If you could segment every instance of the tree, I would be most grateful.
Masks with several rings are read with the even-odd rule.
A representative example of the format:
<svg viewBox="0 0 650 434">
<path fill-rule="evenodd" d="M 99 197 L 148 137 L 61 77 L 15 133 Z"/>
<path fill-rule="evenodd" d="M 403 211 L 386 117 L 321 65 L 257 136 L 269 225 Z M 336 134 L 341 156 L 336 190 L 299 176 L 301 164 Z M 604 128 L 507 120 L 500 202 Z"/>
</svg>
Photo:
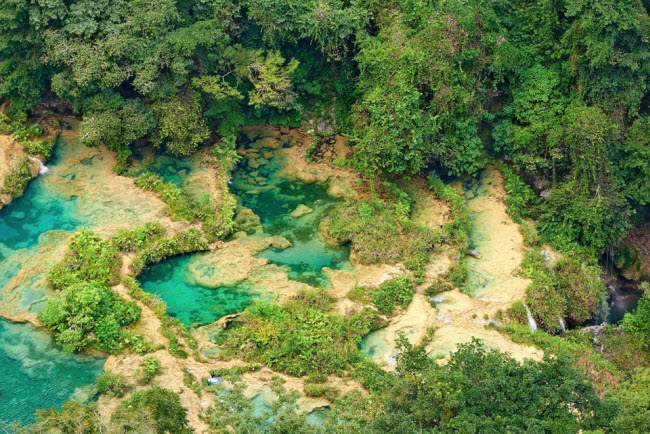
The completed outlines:
<svg viewBox="0 0 650 434">
<path fill-rule="evenodd" d="M 176 96 L 169 100 L 157 102 L 153 106 L 153 112 L 156 117 L 159 128 L 154 134 L 152 140 L 158 146 L 165 146 L 168 152 L 180 156 L 193 154 L 201 143 L 209 137 L 210 133 L 204 121 L 199 103 L 196 96 L 188 93 Z"/>
</svg>

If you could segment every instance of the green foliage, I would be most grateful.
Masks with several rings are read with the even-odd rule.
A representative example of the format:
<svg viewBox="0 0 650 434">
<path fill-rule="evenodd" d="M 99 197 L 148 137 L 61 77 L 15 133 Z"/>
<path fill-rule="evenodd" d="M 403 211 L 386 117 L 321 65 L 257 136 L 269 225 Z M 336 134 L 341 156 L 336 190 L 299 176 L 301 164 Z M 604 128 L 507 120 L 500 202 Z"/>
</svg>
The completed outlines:
<svg viewBox="0 0 650 434">
<path fill-rule="evenodd" d="M 123 100 L 120 96 L 109 91 L 95 96 L 92 101 L 88 110 L 79 126 L 79 138 L 82 143 L 88 146 L 96 146 L 103 144 L 118 153 L 118 160 L 125 161 L 131 154 L 131 145 L 151 133 L 156 126 L 156 121 L 149 107 L 143 104 L 140 99 Z"/>
<path fill-rule="evenodd" d="M 97 385 L 98 392 L 109 396 L 121 398 L 129 391 L 131 387 L 127 382 L 127 380 L 125 376 L 121 374 L 115 374 L 111 371 L 107 371 L 98 378 Z"/>
<path fill-rule="evenodd" d="M 55 145 L 56 141 L 54 138 L 49 140 L 43 140 L 27 141 L 23 142 L 23 148 L 25 152 L 31 155 L 39 155 L 43 156 L 46 160 L 50 158 L 52 154 L 53 149 Z"/>
<path fill-rule="evenodd" d="M 145 267 L 151 264 L 157 263 L 164 259 L 175 256 L 199 251 L 208 250 L 208 245 L 198 229 L 191 228 L 185 231 L 178 232 L 176 235 L 170 238 L 161 238 L 153 240 L 151 243 L 136 251 L 132 262 L 131 267 L 135 275 L 140 274 Z"/>
<path fill-rule="evenodd" d="M 549 332 L 557 332 L 560 328 L 559 322 L 560 318 L 567 320 L 570 325 L 576 326 L 591 318 L 598 309 L 605 304 L 606 291 L 601 279 L 599 269 L 595 266 L 584 263 L 578 258 L 566 257 L 558 261 L 551 267 L 547 265 L 544 256 L 535 250 L 527 252 L 522 265 L 523 274 L 533 281 L 526 290 L 527 294 L 526 303 L 531 311 L 539 327 Z"/>
<path fill-rule="evenodd" d="M 384 388 L 375 389 L 367 400 L 358 395 L 339 400 L 326 422 L 328 432 L 345 432 L 357 430 L 367 432 L 573 432 L 582 429 L 589 429 L 606 424 L 607 409 L 589 382 L 572 364 L 568 356 L 546 357 L 543 362 L 525 361 L 521 363 L 495 350 L 488 350 L 477 340 L 460 345 L 443 367 L 427 357 L 423 347 L 411 347 L 403 336 L 399 342 L 400 350 L 395 374 L 383 374 Z"/>
<path fill-rule="evenodd" d="M 10 169 L 9 173 L 5 176 L 2 188 L 0 190 L 1 194 L 9 194 L 12 200 L 20 197 L 23 193 L 28 183 L 33 178 L 29 166 L 29 161 L 27 157 L 23 157 Z"/>
<path fill-rule="evenodd" d="M 111 241 L 120 252 L 134 252 L 140 249 L 165 235 L 167 231 L 161 223 L 157 222 L 147 222 L 143 226 L 130 229 L 121 229 L 112 237 Z"/>
<path fill-rule="evenodd" d="M 527 325 L 527 315 L 526 308 L 523 302 L 519 300 L 517 300 L 506 310 L 506 314 L 510 320 L 517 324 L 523 325 Z"/>
<path fill-rule="evenodd" d="M 209 137 L 210 133 L 203 119 L 197 97 L 190 94 L 185 94 L 166 101 L 162 101 L 153 105 L 153 112 L 156 117 L 159 127 L 152 138 L 154 143 L 159 146 L 165 145 L 168 152 L 178 156 L 189 155 L 196 151 L 199 145 Z"/>
<path fill-rule="evenodd" d="M 68 352 L 78 352 L 90 347 L 111 353 L 116 353 L 124 349 L 125 341 L 131 334 L 121 329 L 122 326 L 131 324 L 138 320 L 141 310 L 135 303 L 125 301 L 107 288 L 96 283 L 77 283 L 66 287 L 56 294 L 48 299 L 46 306 L 39 315 L 42 322 L 54 332 L 56 343 Z"/>
<path fill-rule="evenodd" d="M 409 277 L 405 276 L 399 276 L 381 284 L 372 292 L 372 300 L 379 312 L 385 315 L 391 316 L 398 305 L 405 309 L 409 305 L 412 299 L 414 291 L 413 283 Z"/>
<path fill-rule="evenodd" d="M 428 178 L 428 183 L 429 187 L 435 196 L 449 205 L 451 221 L 445 225 L 444 230 L 446 237 L 445 241 L 450 244 L 455 245 L 461 248 L 467 248 L 469 245 L 469 241 L 471 230 L 471 224 L 470 215 L 466 205 L 464 197 L 460 194 L 450 185 L 446 184 L 435 174 L 430 174 Z"/>
<path fill-rule="evenodd" d="M 534 206 L 538 204 L 539 199 L 533 190 L 525 183 L 521 177 L 514 172 L 510 167 L 503 165 L 499 165 L 499 169 L 503 175 L 504 179 L 504 189 L 508 195 L 506 199 L 507 211 L 512 218 L 514 222 L 521 224 L 524 219 L 537 217 Z"/>
<path fill-rule="evenodd" d="M 261 106 L 267 106 L 285 109 L 290 108 L 294 102 L 295 96 L 291 90 L 291 76 L 298 65 L 298 61 L 294 59 L 290 60 L 287 65 L 284 65 L 285 60 L 281 55 L 279 51 L 269 51 L 264 59 L 256 55 L 249 67 L 249 76 L 254 88 L 249 94 L 249 104 L 258 108 Z"/>
<path fill-rule="evenodd" d="M 645 290 L 634 312 L 626 313 L 622 323 L 623 329 L 629 334 L 635 337 L 635 341 L 636 347 L 640 349 L 646 356 L 650 358 L 650 325 L 647 321 L 650 317 L 650 285 L 646 282 L 641 284 L 640 289 Z"/>
<path fill-rule="evenodd" d="M 298 415 L 296 402 L 300 396 L 295 392 L 288 394 L 277 377 L 273 378 L 271 384 L 271 389 L 277 397 L 271 405 L 269 411 L 259 411 L 255 403 L 244 395 L 245 385 L 241 382 L 234 383 L 232 388 L 228 390 L 222 385 L 215 387 L 218 399 L 201 415 L 201 419 L 209 425 L 212 432 L 226 432 L 231 431 L 240 432 L 281 433 L 290 433 L 309 434 L 316 433 L 321 431 L 309 423 L 305 415 Z"/>
<path fill-rule="evenodd" d="M 325 384 L 306 384 L 304 387 L 304 392 L 305 396 L 315 398 L 324 397 L 332 402 L 339 396 L 340 392 L 338 388 L 334 386 Z"/>
<path fill-rule="evenodd" d="M 158 359 L 154 356 L 149 355 L 144 357 L 141 363 L 140 368 L 140 372 L 138 376 L 138 384 L 148 384 L 158 373 L 160 369 L 160 365 Z"/>
<path fill-rule="evenodd" d="M 332 211 L 327 222 L 326 229 L 329 235 L 341 243 L 350 242 L 352 250 L 361 263 L 392 263 L 404 260 L 406 266 L 418 274 L 428 260 L 430 252 L 442 241 L 439 233 L 416 225 L 410 221 L 410 201 L 406 194 L 395 189 L 391 190 L 382 186 L 383 191 L 379 192 L 386 198 L 374 197 L 370 200 L 350 199 Z"/>
<path fill-rule="evenodd" d="M 639 368 L 632 378 L 611 391 L 606 396 L 610 401 L 616 404 L 619 410 L 612 424 L 612 432 L 623 432 L 639 434 L 650 431 L 650 369 L 646 368 L 645 369 Z"/>
<path fill-rule="evenodd" d="M 327 308 L 331 302 L 326 294 L 317 290 L 301 292 L 297 298 L 282 306 L 273 302 L 259 301 L 248 307 L 229 330 L 225 345 L 227 349 L 245 360 L 258 361 L 275 370 L 298 376 L 316 372 L 327 373 L 340 373 L 345 370 L 350 358 L 358 351 L 357 346 L 363 336 L 378 326 L 377 314 L 364 309 L 348 318 L 321 310 Z"/>
<path fill-rule="evenodd" d="M 110 240 L 103 239 L 92 231 L 85 229 L 81 229 L 71 239 L 66 253 L 63 260 L 54 266 L 47 275 L 48 283 L 55 289 L 62 289 L 77 282 L 86 282 L 95 283 L 101 286 L 111 286 L 118 283 L 120 270 L 122 264 L 117 249 Z"/>
<path fill-rule="evenodd" d="M 181 404 L 179 395 L 168 389 L 153 387 L 145 390 L 139 390 L 133 393 L 130 398 L 123 400 L 111 417 L 111 425 L 117 432 L 153 432 L 161 434 L 168 433 L 177 433 L 181 434 L 194 432 L 188 427 L 187 411 Z"/>
<path fill-rule="evenodd" d="M 35 416 L 36 422 L 27 428 L 29 432 L 50 432 L 73 433 L 82 433 L 93 434 L 105 432 L 100 413 L 95 402 L 85 405 L 76 400 L 72 399 L 63 403 L 60 411 L 54 408 L 37 410 Z"/>
<path fill-rule="evenodd" d="M 196 219 L 201 221 L 204 234 L 208 240 L 213 241 L 226 236 L 232 231 L 235 202 L 232 196 L 225 194 L 220 203 L 216 204 L 213 198 L 207 192 L 198 200 L 188 197 L 174 182 L 165 182 L 161 176 L 146 171 L 134 180 L 135 185 L 143 190 L 152 191 L 166 203 L 168 212 L 171 218 L 177 220 L 186 220 L 192 222 Z"/>
</svg>

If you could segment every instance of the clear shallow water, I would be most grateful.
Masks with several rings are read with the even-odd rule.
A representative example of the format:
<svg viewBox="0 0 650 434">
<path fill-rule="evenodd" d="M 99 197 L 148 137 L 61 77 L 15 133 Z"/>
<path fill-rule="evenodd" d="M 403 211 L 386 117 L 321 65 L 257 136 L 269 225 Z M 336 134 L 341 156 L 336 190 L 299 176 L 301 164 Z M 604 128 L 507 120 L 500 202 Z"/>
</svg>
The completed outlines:
<svg viewBox="0 0 650 434">
<path fill-rule="evenodd" d="M 152 147 L 146 147 L 144 148 L 136 148 L 131 158 L 133 160 L 130 169 L 134 174 L 139 174 L 146 171 L 154 173 L 162 177 L 165 182 L 172 182 L 180 187 L 192 170 L 192 166 L 187 159 L 179 157 L 174 157 L 166 154 L 156 153 Z"/>
<path fill-rule="evenodd" d="M 167 312 L 172 316 L 176 317 L 183 323 L 189 325 L 205 325 L 210 324 L 224 316 L 242 311 L 245 307 L 249 305 L 257 295 L 244 284 L 231 287 L 209 288 L 188 281 L 188 266 L 197 255 L 187 255 L 171 258 L 153 266 L 144 271 L 139 278 L 145 291 L 159 295 L 167 304 Z"/>
<path fill-rule="evenodd" d="M 242 208 L 249 208 L 258 215 L 262 224 L 262 231 L 251 230 L 249 236 L 262 236 L 279 235 L 291 240 L 292 246 L 285 249 L 268 248 L 259 253 L 256 257 L 268 259 L 270 263 L 284 267 L 288 270 L 290 279 L 314 285 L 326 285 L 327 281 L 322 272 L 322 267 L 339 268 L 349 263 L 349 247 L 329 247 L 318 237 L 318 226 L 336 204 L 336 200 L 327 194 L 327 185 L 315 183 L 311 184 L 289 181 L 278 175 L 286 162 L 269 148 L 259 148 L 257 158 L 269 157 L 261 167 L 250 167 L 247 157 L 242 160 L 233 174 L 232 192 L 240 198 Z M 212 323 L 224 316 L 242 311 L 255 299 L 262 296 L 252 283 L 245 280 L 235 286 L 204 287 L 191 278 L 189 268 L 193 261 L 200 260 L 201 253 L 168 259 L 149 268 L 139 278 L 143 289 L 159 295 L 167 304 L 168 313 L 188 325 L 204 325 Z M 296 219 L 290 215 L 301 203 L 314 211 Z M 251 142 L 245 141 L 243 145 L 250 150 Z M 181 169 L 183 176 L 191 170 Z M 163 168 L 163 172 L 174 172 Z"/>
<path fill-rule="evenodd" d="M 7 288 L 15 283 L 11 281 L 22 271 L 28 273 L 11 292 L 19 298 L 6 311 L 25 311 L 38 312 L 44 305 L 45 290 L 42 280 L 48 269 L 54 262 L 50 253 L 64 242 L 72 231 L 81 226 L 92 226 L 92 214 L 79 215 L 79 197 L 72 193 L 77 182 L 77 175 L 68 171 L 71 155 L 80 148 L 76 142 L 59 139 L 52 158 L 48 165 L 52 171 L 31 181 L 22 195 L 0 211 L 0 302 L 7 296 Z M 38 408 L 60 407 L 63 402 L 74 396 L 82 400 L 90 398 L 82 389 L 94 383 L 103 370 L 105 359 L 66 354 L 56 348 L 49 333 L 26 324 L 13 323 L 0 318 L 0 419 L 9 422 L 16 420 L 26 423 L 33 422 L 34 413 Z M 87 161 L 86 167 L 92 165 L 94 161 Z"/>
<path fill-rule="evenodd" d="M 326 285 L 327 281 L 321 273 L 323 267 L 339 269 L 349 263 L 350 246 L 332 247 L 323 242 L 318 236 L 318 227 L 323 220 L 336 205 L 338 201 L 327 194 L 327 184 L 311 183 L 311 184 L 283 179 L 278 174 L 286 162 L 275 153 L 267 165 L 252 168 L 244 157 L 233 174 L 233 193 L 239 196 L 242 207 L 249 208 L 260 217 L 263 229 L 263 235 L 280 235 L 290 240 L 293 246 L 280 250 L 269 248 L 257 256 L 268 259 L 271 263 L 288 268 L 291 279 L 317 286 Z M 296 219 L 290 215 L 298 205 L 305 205 L 314 211 Z M 250 183 L 251 179 L 265 179 L 260 187 Z M 256 147 L 253 143 L 245 142 L 244 147 L 250 149 Z M 258 151 L 262 156 L 271 150 L 263 148 Z"/>
<path fill-rule="evenodd" d="M 23 423 L 30 423 L 34 421 L 34 412 L 40 408 L 60 408 L 61 404 L 74 396 L 83 401 L 90 399 L 94 391 L 92 385 L 102 372 L 105 359 L 86 356 L 69 355 L 55 348 L 50 334 L 34 328 L 27 324 L 20 324 L 0 319 L 0 420 L 8 422 L 19 420 Z"/>
</svg>

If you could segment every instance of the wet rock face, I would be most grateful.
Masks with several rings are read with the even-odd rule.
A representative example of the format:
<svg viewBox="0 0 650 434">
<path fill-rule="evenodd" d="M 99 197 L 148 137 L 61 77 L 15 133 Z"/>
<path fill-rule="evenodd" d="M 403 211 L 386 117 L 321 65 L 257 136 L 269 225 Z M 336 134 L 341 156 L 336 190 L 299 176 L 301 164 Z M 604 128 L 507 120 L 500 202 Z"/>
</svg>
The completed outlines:
<svg viewBox="0 0 650 434">
<path fill-rule="evenodd" d="M 620 270 L 620 274 L 627 279 L 635 282 L 650 279 L 650 223 L 647 222 L 632 230 L 622 243 L 622 247 L 615 253 L 615 265 Z"/>
</svg>

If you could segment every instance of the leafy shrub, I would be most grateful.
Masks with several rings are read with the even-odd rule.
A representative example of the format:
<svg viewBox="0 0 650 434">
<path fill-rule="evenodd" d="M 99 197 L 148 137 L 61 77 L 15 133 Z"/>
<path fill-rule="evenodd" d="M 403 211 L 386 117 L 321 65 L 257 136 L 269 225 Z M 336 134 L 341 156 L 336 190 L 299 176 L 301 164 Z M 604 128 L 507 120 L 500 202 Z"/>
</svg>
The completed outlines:
<svg viewBox="0 0 650 434">
<path fill-rule="evenodd" d="M 331 385 L 323 384 L 306 384 L 304 387 L 304 392 L 305 396 L 315 398 L 324 397 L 330 401 L 334 401 L 339 395 L 341 391 L 336 387 Z"/>
<path fill-rule="evenodd" d="M 135 322 L 139 318 L 141 310 L 135 303 L 126 301 L 113 293 L 110 289 L 95 283 L 88 283 L 84 282 L 71 285 L 66 287 L 54 296 L 48 299 L 46 306 L 39 315 L 44 324 L 54 332 L 56 341 L 66 352 L 77 352 L 89 347 L 112 353 L 120 351 L 124 345 L 124 339 L 129 335 L 120 328 Z"/>
<path fill-rule="evenodd" d="M 218 205 L 207 192 L 198 200 L 191 199 L 175 184 L 171 182 L 165 183 L 161 176 L 146 171 L 134 180 L 135 185 L 144 190 L 153 192 L 167 204 L 167 211 L 172 219 L 192 221 L 196 219 L 201 221 L 204 234 L 208 240 L 214 241 L 231 233 L 233 228 L 233 219 L 235 208 L 235 199 L 229 194 L 225 193 L 222 200 Z"/>
<path fill-rule="evenodd" d="M 560 319 L 566 319 L 570 326 L 579 325 L 591 317 L 604 303 L 606 296 L 606 290 L 600 278 L 600 273 L 597 266 L 583 263 L 577 258 L 567 257 L 559 261 L 552 267 L 546 264 L 544 257 L 540 252 L 532 250 L 527 252 L 522 263 L 522 271 L 525 276 L 532 280 L 526 291 L 527 295 L 526 302 L 539 327 L 551 333 L 560 331 Z"/>
<path fill-rule="evenodd" d="M 434 281 L 430 286 L 425 289 L 425 296 L 432 297 L 440 293 L 449 291 L 453 289 L 453 285 L 446 280 L 440 279 Z"/>
<path fill-rule="evenodd" d="M 6 176 L 1 190 L 2 194 L 9 194 L 12 200 L 22 195 L 28 183 L 33 178 L 29 167 L 29 163 L 27 157 L 22 157 L 10 170 Z"/>
<path fill-rule="evenodd" d="M 637 307 L 633 312 L 629 312 L 625 314 L 622 324 L 623 329 L 630 335 L 635 337 L 635 343 L 637 347 L 646 354 L 646 358 L 650 353 L 650 284 L 644 282 L 639 286 L 644 292 L 638 303 Z"/>
<path fill-rule="evenodd" d="M 301 293 L 301 300 L 293 299 L 283 306 L 267 301 L 257 301 L 246 309 L 228 331 L 224 346 L 230 353 L 251 361 L 258 361 L 276 370 L 297 376 L 318 372 L 323 373 L 340 373 L 345 369 L 351 356 L 358 351 L 357 346 L 363 336 L 377 327 L 378 321 L 377 314 L 365 309 L 347 318 L 320 310 L 314 306 L 322 306 L 323 297 L 312 291 Z"/>
<path fill-rule="evenodd" d="M 506 199 L 507 212 L 512 218 L 514 222 L 521 223 L 525 219 L 534 219 L 537 215 L 537 211 L 536 207 L 540 200 L 530 186 L 511 168 L 502 164 L 498 166 L 504 177 L 504 188 L 508 195 Z"/>
<path fill-rule="evenodd" d="M 53 138 L 49 140 L 45 140 L 27 141 L 23 142 L 23 148 L 28 154 L 33 155 L 42 155 L 46 160 L 50 158 L 54 147 L 56 142 Z"/>
<path fill-rule="evenodd" d="M 197 229 L 192 228 L 185 231 L 177 233 L 173 238 L 160 238 L 155 240 L 150 244 L 145 246 L 137 251 L 133 259 L 131 267 L 136 276 L 147 266 L 151 264 L 157 263 L 164 259 L 174 256 L 208 249 L 208 244 Z"/>
<path fill-rule="evenodd" d="M 448 204 L 450 208 L 450 212 L 451 222 L 447 223 L 444 228 L 445 236 L 445 241 L 462 249 L 468 248 L 471 230 L 471 223 L 469 211 L 466 206 L 464 197 L 457 192 L 453 187 L 444 183 L 436 174 L 431 174 L 428 178 L 429 187 L 438 198 Z"/>
<path fill-rule="evenodd" d="M 148 222 L 141 227 L 130 229 L 121 229 L 112 237 L 112 242 L 121 252 L 133 252 L 141 248 L 166 234 L 166 230 L 163 225 L 157 222 Z"/>
<path fill-rule="evenodd" d="M 111 425 L 116 432 L 143 432 L 163 434 L 168 433 L 189 434 L 193 432 L 188 426 L 187 411 L 182 405 L 179 395 L 171 390 L 158 387 L 153 387 L 145 390 L 139 390 L 133 393 L 130 398 L 123 400 L 111 417 Z"/>
<path fill-rule="evenodd" d="M 97 388 L 100 393 L 115 397 L 122 397 L 130 390 L 131 386 L 127 382 L 126 378 L 121 374 L 115 374 L 109 371 L 100 376 L 97 381 Z"/>
<path fill-rule="evenodd" d="M 372 300 L 380 313 L 390 316 L 398 305 L 405 308 L 409 305 L 412 299 L 414 291 L 413 284 L 410 278 L 403 276 L 399 276 L 381 284 L 372 292 Z"/>
<path fill-rule="evenodd" d="M 158 359 L 154 356 L 149 355 L 144 357 L 141 363 L 140 367 L 140 371 L 138 377 L 138 384 L 148 384 L 155 376 L 159 372 L 160 366 Z"/>
<path fill-rule="evenodd" d="M 506 314 L 510 320 L 518 324 L 523 324 L 521 325 L 527 324 L 527 315 L 526 308 L 523 302 L 519 300 L 517 300 L 506 310 Z"/>
<path fill-rule="evenodd" d="M 451 266 L 447 273 L 447 277 L 455 287 L 461 289 L 461 290 L 465 288 L 469 276 L 469 272 L 466 261 L 463 257 Z"/>
<path fill-rule="evenodd" d="M 30 426 L 27 432 L 50 432 L 73 433 L 96 434 L 105 432 L 97 406 L 95 402 L 85 405 L 74 399 L 72 399 L 63 403 L 60 411 L 54 408 L 44 409 L 37 410 L 35 416 L 36 421 L 34 425 Z M 23 431 L 17 429 L 17 432 L 22 433 Z"/>
<path fill-rule="evenodd" d="M 96 283 L 100 285 L 112 286 L 119 283 L 119 276 L 121 265 L 121 259 L 115 246 L 110 240 L 105 240 L 91 230 L 82 229 L 72 237 L 63 260 L 53 267 L 48 274 L 47 280 L 54 289 L 61 289 L 80 281 Z"/>
<path fill-rule="evenodd" d="M 410 208 L 408 196 L 399 196 L 395 194 L 398 190 L 388 190 L 381 192 L 386 198 L 375 197 L 369 200 L 357 199 L 351 199 L 336 208 L 331 212 L 326 228 L 329 235 L 341 243 L 351 243 L 352 250 L 361 263 L 393 263 L 404 260 L 407 267 L 419 273 L 427 261 L 430 253 L 441 240 L 440 234 L 427 228 L 419 227 L 410 221 Z"/>
</svg>

